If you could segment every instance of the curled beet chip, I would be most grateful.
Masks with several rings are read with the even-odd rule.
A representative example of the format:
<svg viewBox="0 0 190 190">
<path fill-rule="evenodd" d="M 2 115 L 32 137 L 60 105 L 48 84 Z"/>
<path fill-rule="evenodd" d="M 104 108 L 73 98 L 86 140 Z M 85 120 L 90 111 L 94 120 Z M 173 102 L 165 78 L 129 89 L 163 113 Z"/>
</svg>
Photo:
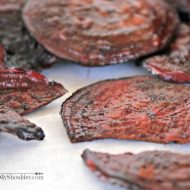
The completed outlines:
<svg viewBox="0 0 190 190">
<path fill-rule="evenodd" d="M 101 179 L 109 181 L 109 182 L 123 186 L 131 190 L 162 190 L 160 189 L 169 190 L 190 190 L 190 155 L 186 155 L 169 152 L 163 151 L 150 151 L 144 152 L 137 154 L 128 153 L 117 155 L 113 155 L 105 153 L 94 152 L 89 150 L 85 150 L 82 155 L 82 157 L 85 163 L 90 170 L 101 178 Z"/>
<path fill-rule="evenodd" d="M 114 80 L 110 80 L 99 82 L 81 89 L 76 92 L 64 102 L 60 113 L 69 137 L 72 143 L 108 138 L 131 140 L 136 140 L 161 143 L 169 143 L 173 142 L 182 144 L 190 142 L 190 87 L 179 84 L 171 83 L 149 76 L 138 76 L 136 77 L 126 78 Z"/>
<path fill-rule="evenodd" d="M 165 2 L 156 0 L 119 0 L 115 1 L 101 0 L 94 0 L 90 1 L 82 0 L 78 1 L 74 0 L 53 0 L 28 0 L 23 11 L 23 18 L 28 29 L 33 37 L 49 51 L 53 54 L 61 58 L 65 58 L 74 61 L 79 62 L 84 65 L 100 65 L 121 63 L 130 60 L 136 59 L 140 57 L 157 51 L 166 46 L 175 31 L 178 19 L 174 11 Z"/>
<path fill-rule="evenodd" d="M 22 115 L 33 111 L 41 107 L 62 96 L 63 95 L 67 92 L 61 84 L 54 82 L 48 82 L 48 80 L 41 74 L 34 71 L 30 71 L 21 69 L 12 68 L 10 69 L 0 69 L 0 102 L 4 104 L 6 106 L 13 109 L 14 110 L 18 113 Z"/>
<path fill-rule="evenodd" d="M 43 130 L 39 127 L 25 119 L 15 112 L 9 108 L 5 107 L 4 105 L 0 104 L 0 133 L 9 133 L 19 137 L 20 139 L 25 140 L 43 140 L 45 136 Z"/>
<path fill-rule="evenodd" d="M 160 76 L 162 79 L 181 83 L 190 83 L 190 27 L 182 23 L 179 27 L 177 35 L 174 41 L 170 45 L 167 51 L 166 55 L 157 55 L 149 58 L 144 61 L 144 67 L 151 72 L 156 75 Z"/>
</svg>

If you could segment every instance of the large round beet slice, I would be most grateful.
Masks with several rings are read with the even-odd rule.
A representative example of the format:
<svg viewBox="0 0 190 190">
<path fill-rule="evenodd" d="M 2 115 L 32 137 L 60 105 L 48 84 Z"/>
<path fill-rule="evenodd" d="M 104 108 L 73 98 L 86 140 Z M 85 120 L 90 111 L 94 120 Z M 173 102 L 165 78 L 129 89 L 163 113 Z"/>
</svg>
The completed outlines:
<svg viewBox="0 0 190 190">
<path fill-rule="evenodd" d="M 156 78 L 148 76 L 141 76 L 136 77 L 105 81 L 97 83 L 79 90 L 63 103 L 61 113 L 62 118 L 70 140 L 75 143 L 77 142 L 88 141 L 105 138 L 125 139 L 147 141 L 161 143 L 168 143 L 172 142 L 181 143 L 186 143 L 190 142 L 190 87 L 166 82 Z"/>
<path fill-rule="evenodd" d="M 79 62 L 85 65 L 100 65 L 120 63 L 128 60 L 132 60 L 159 50 L 165 46 L 169 41 L 175 30 L 177 22 L 177 16 L 170 8 L 167 3 L 160 0 L 84 0 L 61 0 L 29 0 L 26 4 L 23 13 L 24 21 L 32 35 L 49 51 L 59 57 Z"/>
<path fill-rule="evenodd" d="M 2 43 L 5 49 L 7 54 L 6 58 L 5 67 L 13 67 L 31 69 L 37 69 L 40 67 L 49 66 L 56 62 L 57 60 L 56 58 L 44 50 L 44 48 L 37 43 L 30 35 L 24 25 L 21 12 L 23 6 L 25 2 L 25 0 L 0 0 L 0 43 Z"/>
<path fill-rule="evenodd" d="M 158 75 L 165 80 L 168 80 L 176 82 L 186 83 L 190 83 L 190 27 L 184 24 L 181 24 L 178 30 L 177 36 L 176 37 L 174 41 L 170 45 L 168 49 L 167 50 L 167 54 L 165 55 L 157 55 L 147 59 L 144 62 L 144 67 L 148 70 L 152 72 L 154 74 Z"/>
<path fill-rule="evenodd" d="M 88 150 L 85 150 L 82 155 L 82 157 L 85 163 L 90 170 L 99 177 L 106 181 L 121 185 L 125 187 L 130 190 L 162 190 L 160 189 L 169 190 L 190 190 L 190 184 L 189 180 L 190 176 L 190 156 L 188 153 L 187 155 L 175 153 L 164 151 L 150 151 L 142 152 L 138 154 L 127 153 L 116 155 L 105 153 L 96 152 Z"/>
</svg>

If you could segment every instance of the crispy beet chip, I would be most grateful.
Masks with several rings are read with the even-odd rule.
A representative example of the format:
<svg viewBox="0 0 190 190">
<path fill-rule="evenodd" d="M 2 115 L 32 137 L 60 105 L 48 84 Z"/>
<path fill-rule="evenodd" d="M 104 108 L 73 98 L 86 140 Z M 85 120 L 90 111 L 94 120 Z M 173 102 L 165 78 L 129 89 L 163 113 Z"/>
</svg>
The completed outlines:
<svg viewBox="0 0 190 190">
<path fill-rule="evenodd" d="M 144 152 L 137 154 L 128 153 L 117 155 L 113 155 L 104 153 L 94 152 L 89 150 L 85 150 L 82 155 L 82 157 L 85 163 L 90 170 L 101 178 L 110 182 L 118 184 L 127 188 L 130 190 L 186 190 L 190 190 L 190 155 L 186 155 L 168 152 L 162 151 L 150 151 Z"/>
<path fill-rule="evenodd" d="M 81 1 L 73 0 L 53 0 L 28 0 L 23 12 L 23 17 L 27 27 L 31 33 L 37 40 L 40 43 L 53 54 L 61 58 L 66 58 L 73 61 L 79 62 L 85 65 L 100 65 L 120 63 L 130 60 L 136 59 L 140 57 L 154 52 L 164 47 L 169 41 L 175 30 L 178 19 L 175 13 L 165 2 L 156 0 L 100 0 L 79 0 Z"/>
<path fill-rule="evenodd" d="M 37 69 L 40 67 L 46 67 L 50 66 L 56 62 L 58 61 L 58 59 L 48 53 L 31 37 L 26 29 L 22 20 L 21 9 L 25 1 L 26 0 L 0 0 L 0 42 L 2 42 L 3 46 L 4 46 L 7 53 L 7 57 L 5 65 L 7 67 L 16 67 L 30 69 Z"/>
<path fill-rule="evenodd" d="M 157 55 L 147 59 L 144 62 L 144 67 L 148 70 L 152 72 L 154 74 L 158 75 L 165 80 L 169 80 L 171 81 L 185 83 L 189 83 L 190 81 L 190 27 L 184 24 L 181 24 L 176 38 L 173 43 L 171 43 L 169 48 L 167 50 L 167 54 L 165 55 Z"/>
<path fill-rule="evenodd" d="M 63 103 L 61 113 L 62 118 L 69 137 L 72 143 L 95 140 L 98 139 L 109 138 L 135 140 L 163 143 L 168 143 L 172 142 L 181 143 L 186 143 L 190 142 L 190 87 L 166 82 L 156 78 L 148 76 L 137 76 L 139 77 L 134 77 L 115 80 L 102 81 L 79 90 L 75 93 Z"/>
<path fill-rule="evenodd" d="M 4 68 L 5 60 L 5 52 L 4 48 L 0 45 L 0 68 Z"/>
<path fill-rule="evenodd" d="M 18 69 L 12 68 L 14 69 L 0 69 L 0 102 L 1 102 L 8 107 L 11 108 L 20 114 L 25 114 L 37 109 L 43 106 L 60 97 L 66 93 L 66 91 L 62 85 L 58 83 L 54 82 L 48 82 L 46 78 L 41 74 L 33 71 L 27 71 L 22 69 Z"/>
<path fill-rule="evenodd" d="M 1 104 L 0 105 L 0 133 L 9 133 L 17 136 L 21 139 L 26 140 L 43 140 L 45 136 L 43 130 L 32 123 L 25 119 L 15 112 Z"/>
</svg>

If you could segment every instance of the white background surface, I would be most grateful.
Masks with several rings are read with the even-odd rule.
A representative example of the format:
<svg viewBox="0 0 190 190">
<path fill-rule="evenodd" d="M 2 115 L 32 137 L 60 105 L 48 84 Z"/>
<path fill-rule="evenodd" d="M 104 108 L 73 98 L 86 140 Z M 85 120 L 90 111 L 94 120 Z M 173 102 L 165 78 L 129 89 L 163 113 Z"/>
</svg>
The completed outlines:
<svg viewBox="0 0 190 190">
<path fill-rule="evenodd" d="M 76 90 L 82 87 L 100 80 L 106 79 L 117 78 L 134 75 L 138 75 L 147 74 L 142 68 L 134 66 L 133 64 L 128 64 L 109 66 L 98 68 L 88 68 L 77 65 L 69 64 L 60 64 L 42 72 L 47 76 L 49 80 L 54 80 L 62 83 L 69 91 L 69 93 L 45 107 L 42 108 L 37 111 L 27 115 L 26 117 L 38 125 L 42 127 L 45 132 L 46 136 L 45 140 L 41 142 L 37 141 L 25 142 L 20 140 L 13 136 L 5 134 L 0 134 L 0 172 L 44 172 L 44 180 L 40 181 L 4 181 L 0 180 L 0 190 L 120 190 L 121 188 L 102 182 L 89 171 L 84 164 L 80 156 L 82 152 L 85 148 L 89 148 L 93 150 L 112 153 L 121 153 L 129 151 L 136 153 L 145 150 L 152 150 L 159 149 L 190 153 L 190 145 L 174 145 L 176 144 L 165 145 L 150 143 L 146 143 L 134 141 L 110 140 L 101 140 L 90 142 L 74 144 L 71 144 L 68 138 L 61 119 L 59 115 L 60 107 L 63 101 L 73 93 Z"/>
</svg>

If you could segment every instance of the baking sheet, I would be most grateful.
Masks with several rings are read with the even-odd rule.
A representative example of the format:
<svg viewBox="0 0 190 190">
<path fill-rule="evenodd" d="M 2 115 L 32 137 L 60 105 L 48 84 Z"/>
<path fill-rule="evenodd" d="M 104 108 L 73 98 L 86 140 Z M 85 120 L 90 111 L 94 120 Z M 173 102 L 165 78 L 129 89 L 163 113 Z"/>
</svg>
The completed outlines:
<svg viewBox="0 0 190 190">
<path fill-rule="evenodd" d="M 130 76 L 148 74 L 140 67 L 138 67 L 133 64 L 123 64 L 111 66 L 93 68 L 89 68 L 67 63 L 56 65 L 50 69 L 43 71 L 44 74 L 51 80 L 55 80 L 62 83 L 69 91 L 66 95 L 55 101 L 47 106 L 27 115 L 26 117 L 40 126 L 44 129 L 46 136 L 45 140 L 41 142 L 37 141 L 25 142 L 20 140 L 13 136 L 6 134 L 0 134 L 0 173 L 32 173 L 39 172 L 43 173 L 43 180 L 4 180 L 0 179 L 0 189 L 7 190 L 17 189 L 22 190 L 105 190 L 121 190 L 122 188 L 110 185 L 110 184 L 102 182 L 93 175 L 84 165 L 80 156 L 82 152 L 85 148 L 89 148 L 93 150 L 112 153 L 121 153 L 129 151 L 136 153 L 142 151 L 159 149 L 190 153 L 190 145 L 174 145 L 176 144 L 165 145 L 133 141 L 115 140 L 101 140 L 90 142 L 74 144 L 71 144 L 68 138 L 60 117 L 59 114 L 61 103 L 76 90 L 82 87 L 100 80 Z"/>
</svg>

